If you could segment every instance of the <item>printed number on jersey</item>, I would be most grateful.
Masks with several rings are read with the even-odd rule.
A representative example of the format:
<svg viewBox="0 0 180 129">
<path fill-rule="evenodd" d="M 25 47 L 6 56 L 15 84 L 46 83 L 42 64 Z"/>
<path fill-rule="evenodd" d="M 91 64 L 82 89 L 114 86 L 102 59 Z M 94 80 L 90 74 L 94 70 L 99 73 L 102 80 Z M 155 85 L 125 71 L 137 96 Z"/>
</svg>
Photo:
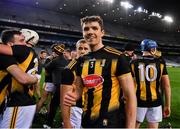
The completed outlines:
<svg viewBox="0 0 180 129">
<path fill-rule="evenodd" d="M 139 67 L 140 73 L 139 72 L 140 76 L 140 81 L 145 81 L 146 78 L 146 80 L 151 82 L 156 80 L 157 76 L 157 68 L 153 65 L 152 64 L 148 65 L 145 67 L 144 64 L 139 64 L 138 69 Z M 152 70 L 152 72 L 151 77 L 149 74 L 150 70 Z"/>
</svg>

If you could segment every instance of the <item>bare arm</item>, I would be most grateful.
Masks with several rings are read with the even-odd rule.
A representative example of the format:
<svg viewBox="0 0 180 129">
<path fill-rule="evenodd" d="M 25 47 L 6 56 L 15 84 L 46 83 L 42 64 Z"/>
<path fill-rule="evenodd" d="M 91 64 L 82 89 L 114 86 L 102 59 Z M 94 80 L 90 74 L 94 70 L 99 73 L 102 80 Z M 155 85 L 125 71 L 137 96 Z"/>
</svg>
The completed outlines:
<svg viewBox="0 0 180 129">
<path fill-rule="evenodd" d="M 18 66 L 19 65 L 12 65 L 8 67 L 7 70 L 19 83 L 26 85 L 30 84 L 34 84 L 37 83 L 38 79 L 34 76 L 34 77 L 29 75 L 29 74 L 26 73 L 21 70 Z"/>
<path fill-rule="evenodd" d="M 12 48 L 10 46 L 6 45 L 0 44 L 0 53 L 6 55 L 13 55 Z"/>
<path fill-rule="evenodd" d="M 70 110 L 71 106 L 76 104 L 76 102 L 82 95 L 81 81 L 80 77 L 77 77 L 75 82 L 73 83 L 77 85 L 61 85 L 61 91 L 60 91 L 61 93 L 60 102 L 61 100 L 60 104 L 61 102 L 60 106 L 61 104 L 62 117 L 64 125 L 64 128 L 72 128 L 70 121 Z"/>
<path fill-rule="evenodd" d="M 131 75 L 132 74 L 128 74 L 128 75 L 121 77 L 119 77 L 119 81 L 121 86 L 122 86 L 124 97 L 125 95 L 126 103 L 126 107 L 125 105 L 126 111 L 126 127 L 129 128 L 135 128 L 136 116 L 137 101 L 136 98 L 134 84 L 133 79 Z"/>
<path fill-rule="evenodd" d="M 62 114 L 61 112 L 63 123 L 64 124 L 63 127 L 66 128 L 72 128 L 70 120 L 70 111 L 71 107 L 69 106 L 64 105 L 63 102 L 64 99 L 66 94 L 68 91 L 72 91 L 73 90 L 73 86 L 71 85 L 61 85 L 60 90 L 60 96 L 61 94 L 60 99 L 60 106 L 61 110 Z"/>
<path fill-rule="evenodd" d="M 163 77 L 162 75 L 162 84 L 165 94 L 165 103 L 164 108 L 163 115 L 165 118 L 170 116 L 171 111 L 170 113 L 171 99 L 171 89 L 170 85 L 169 76 L 168 75 L 164 75 Z"/>
<path fill-rule="evenodd" d="M 75 87 L 74 86 L 73 90 L 70 91 L 65 94 L 63 102 L 64 105 L 69 106 L 75 105 L 77 100 L 82 96 L 82 81 L 80 77 L 76 77 L 76 81 L 73 83 Z"/>
</svg>

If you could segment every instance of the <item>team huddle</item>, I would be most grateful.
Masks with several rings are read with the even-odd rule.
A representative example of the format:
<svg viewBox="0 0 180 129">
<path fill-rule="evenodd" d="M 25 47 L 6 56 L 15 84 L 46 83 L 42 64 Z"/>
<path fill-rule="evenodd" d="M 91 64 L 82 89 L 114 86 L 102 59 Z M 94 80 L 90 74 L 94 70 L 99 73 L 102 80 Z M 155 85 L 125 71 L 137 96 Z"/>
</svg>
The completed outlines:
<svg viewBox="0 0 180 129">
<path fill-rule="evenodd" d="M 154 40 L 146 39 L 140 43 L 142 54 L 141 56 L 135 56 L 133 52 L 128 53 L 129 49 L 124 53 L 111 47 L 104 45 L 102 37 L 104 36 L 105 32 L 102 19 L 98 16 L 88 16 L 81 19 L 81 23 L 83 38 L 76 43 L 76 54 L 74 58 L 66 58 L 64 53 L 66 52 L 64 44 L 57 44 L 51 47 L 53 54 L 46 59 L 44 67 L 46 72 L 45 79 L 44 90 L 40 99 L 36 103 L 34 96 L 34 91 L 40 79 L 38 72 L 38 58 L 33 48 L 37 44 L 39 37 L 35 31 L 27 29 L 17 30 L 5 30 L 1 36 L 2 44 L 0 44 L 0 105 L 1 109 L 0 120 L 0 128 L 30 128 L 36 113 L 40 111 L 48 95 L 53 93 L 53 95 L 49 108 L 49 112 L 54 112 L 60 106 L 62 120 L 64 128 L 139 128 L 145 117 L 148 123 L 148 128 L 157 128 L 162 119 L 170 116 L 171 96 L 171 91 L 170 84 L 165 62 L 162 56 L 158 55 L 157 52 L 158 45 Z M 55 113 L 50 113 L 47 125 L 51 127 Z M 163 101 L 163 94 L 165 97 L 165 101 Z"/>
</svg>

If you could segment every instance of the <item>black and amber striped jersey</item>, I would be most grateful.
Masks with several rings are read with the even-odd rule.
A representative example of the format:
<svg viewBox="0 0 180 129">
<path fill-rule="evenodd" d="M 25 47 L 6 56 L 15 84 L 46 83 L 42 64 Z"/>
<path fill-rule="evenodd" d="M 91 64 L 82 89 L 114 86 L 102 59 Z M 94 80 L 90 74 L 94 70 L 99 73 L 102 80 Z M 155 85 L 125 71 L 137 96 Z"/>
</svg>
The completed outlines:
<svg viewBox="0 0 180 129">
<path fill-rule="evenodd" d="M 128 62 L 130 63 L 132 59 L 129 55 L 125 54 L 124 54 Z"/>
<path fill-rule="evenodd" d="M 11 83 L 11 75 L 5 70 L 10 66 L 16 64 L 16 62 L 15 58 L 11 56 L 1 55 L 0 56 L 0 112 L 2 112 L 5 105 L 5 99 L 8 94 L 9 84 L 10 81 Z"/>
<path fill-rule="evenodd" d="M 83 105 L 84 103 L 83 111 L 82 126 L 85 127 L 115 127 L 121 127 L 119 118 L 121 117 L 119 113 L 120 103 L 120 91 L 121 87 L 119 83 L 118 78 L 131 74 L 130 71 L 129 65 L 124 56 L 125 55 L 121 55 L 121 52 L 117 50 L 107 46 L 104 46 L 104 47 L 95 52 L 91 52 L 88 54 L 77 60 L 76 74 L 81 77 L 83 81 L 83 86 L 84 98 Z"/>
<path fill-rule="evenodd" d="M 144 56 L 140 58 L 132 61 L 131 64 L 132 75 L 133 75 L 135 82 L 136 86 L 136 94 L 138 103 L 138 107 L 154 107 L 158 106 L 162 104 L 161 85 L 161 79 L 163 75 L 167 75 L 167 71 L 165 61 L 161 58 L 155 58 L 151 56 Z"/>
<path fill-rule="evenodd" d="M 29 74 L 36 74 L 38 66 L 38 60 L 37 55 L 33 49 L 29 47 L 22 45 L 14 45 L 13 47 L 12 45 L 13 57 L 15 57 L 19 67 L 25 72 Z M 29 87 L 21 84 L 12 77 L 11 88 L 11 93 L 9 97 L 9 100 L 7 106 L 23 106 L 35 104 L 35 99 L 33 97 L 33 87 Z"/>
</svg>

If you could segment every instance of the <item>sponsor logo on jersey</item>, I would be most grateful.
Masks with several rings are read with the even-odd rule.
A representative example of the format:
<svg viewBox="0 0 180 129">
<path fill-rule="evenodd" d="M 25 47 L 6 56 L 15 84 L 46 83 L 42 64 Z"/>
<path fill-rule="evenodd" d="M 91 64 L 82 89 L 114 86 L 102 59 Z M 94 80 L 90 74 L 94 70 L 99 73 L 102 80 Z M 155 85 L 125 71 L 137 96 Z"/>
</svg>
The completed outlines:
<svg viewBox="0 0 180 129">
<path fill-rule="evenodd" d="M 103 77 L 98 75 L 92 74 L 90 75 L 89 75 L 83 78 L 84 86 L 89 88 L 93 88 L 98 86 L 101 85 L 104 81 Z"/>
</svg>

